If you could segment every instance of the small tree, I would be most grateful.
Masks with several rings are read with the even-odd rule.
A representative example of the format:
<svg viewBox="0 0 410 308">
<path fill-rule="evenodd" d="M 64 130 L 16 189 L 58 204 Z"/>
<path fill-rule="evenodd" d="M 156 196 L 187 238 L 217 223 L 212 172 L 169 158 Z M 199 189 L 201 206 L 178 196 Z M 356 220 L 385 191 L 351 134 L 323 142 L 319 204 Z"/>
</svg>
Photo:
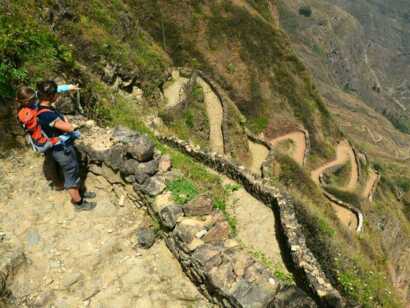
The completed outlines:
<svg viewBox="0 0 410 308">
<path fill-rule="evenodd" d="M 312 13 L 312 10 L 310 6 L 301 6 L 299 10 L 299 14 L 304 16 L 307 17 L 311 17 Z"/>
</svg>

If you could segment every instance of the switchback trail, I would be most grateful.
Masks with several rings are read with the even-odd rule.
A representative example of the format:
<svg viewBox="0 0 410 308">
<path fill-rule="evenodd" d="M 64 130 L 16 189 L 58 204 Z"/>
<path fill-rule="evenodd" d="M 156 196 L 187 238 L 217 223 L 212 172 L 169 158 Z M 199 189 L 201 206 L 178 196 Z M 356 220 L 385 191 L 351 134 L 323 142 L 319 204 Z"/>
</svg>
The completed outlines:
<svg viewBox="0 0 410 308">
<path fill-rule="evenodd" d="M 294 149 L 293 147 L 291 156 L 298 164 L 302 166 L 304 163 L 306 148 L 306 137 L 304 133 L 299 131 L 295 131 L 290 133 L 271 140 L 270 142 L 272 146 L 272 147 L 276 147 L 280 143 L 284 141 L 289 140 L 293 141 Z"/>
<path fill-rule="evenodd" d="M 188 84 L 189 80 L 189 79 L 180 76 L 180 75 L 179 71 L 174 71 L 172 74 L 172 81 L 167 82 L 164 87 L 164 95 L 166 99 L 168 109 L 175 106 L 182 102 L 183 100 L 186 96 L 184 89 L 184 87 Z"/>
<path fill-rule="evenodd" d="M 372 169 L 370 169 L 369 176 L 368 180 L 362 193 L 362 197 L 365 199 L 367 199 L 370 201 L 372 201 L 372 194 L 374 193 L 377 183 L 379 179 L 379 174 L 378 174 Z"/>
<path fill-rule="evenodd" d="M 224 154 L 224 142 L 222 130 L 223 118 L 223 109 L 222 104 L 218 97 L 214 92 L 207 82 L 203 78 L 198 77 L 197 81 L 202 88 L 204 93 L 204 98 L 209 121 L 210 131 L 210 145 L 211 151 L 215 152 L 222 155 Z"/>
<path fill-rule="evenodd" d="M 250 170 L 254 173 L 258 175 L 261 175 L 261 168 L 264 161 L 265 161 L 269 154 L 269 150 L 265 145 L 259 144 L 248 139 L 248 144 L 252 159 L 252 162 L 250 166 Z"/>
<path fill-rule="evenodd" d="M 311 176 L 314 181 L 317 185 L 320 185 L 320 176 L 328 169 L 337 166 L 342 165 L 350 161 L 352 167 L 350 176 L 348 184 L 342 190 L 350 191 L 354 191 L 358 183 L 358 167 L 356 163 L 355 155 L 352 148 L 349 143 L 345 139 L 337 145 L 336 150 L 336 159 L 323 165 L 317 169 L 311 172 Z"/>
</svg>

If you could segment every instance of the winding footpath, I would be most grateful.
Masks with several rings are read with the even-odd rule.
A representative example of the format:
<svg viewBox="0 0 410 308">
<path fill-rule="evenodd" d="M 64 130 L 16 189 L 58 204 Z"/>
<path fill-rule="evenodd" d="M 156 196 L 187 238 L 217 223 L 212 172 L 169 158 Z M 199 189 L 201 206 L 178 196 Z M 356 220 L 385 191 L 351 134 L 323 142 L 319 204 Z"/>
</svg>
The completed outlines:
<svg viewBox="0 0 410 308">
<path fill-rule="evenodd" d="M 355 155 L 352 148 L 349 143 L 345 139 L 337 145 L 336 150 L 336 159 L 323 165 L 317 169 L 311 172 L 311 177 L 316 184 L 320 185 L 320 177 L 327 169 L 345 164 L 350 161 L 352 167 L 351 169 L 351 173 L 349 181 L 346 186 L 341 189 L 352 192 L 357 187 L 358 181 L 358 167 L 356 163 Z"/>
<path fill-rule="evenodd" d="M 204 94 L 204 98 L 209 121 L 210 131 L 210 145 L 211 151 L 215 152 L 222 155 L 224 154 L 224 142 L 222 130 L 223 118 L 223 107 L 221 102 L 208 83 L 203 79 L 199 77 L 198 80 L 199 85 L 202 87 Z"/>
<path fill-rule="evenodd" d="M 336 151 L 336 160 L 327 163 L 315 170 L 311 172 L 311 177 L 315 183 L 321 187 L 320 176 L 328 169 L 345 163 L 350 161 L 352 165 L 352 172 L 348 183 L 344 189 L 352 192 L 358 183 L 358 168 L 356 164 L 355 155 L 352 149 L 347 141 L 343 141 L 338 144 Z M 299 165 L 303 165 L 305 152 L 306 152 L 306 136 L 301 132 L 292 132 L 290 133 L 271 140 L 272 147 L 278 146 L 280 142 L 287 140 L 291 140 L 295 143 L 295 148 L 291 156 Z M 359 232 L 361 228 L 360 219 L 353 211 L 337 203 L 329 198 L 331 205 L 340 221 L 350 230 Z"/>
<path fill-rule="evenodd" d="M 291 156 L 299 165 L 303 166 L 304 164 L 306 149 L 306 137 L 304 133 L 300 131 L 296 131 L 290 133 L 271 140 L 270 143 L 272 147 L 276 147 L 282 142 L 287 140 L 291 140 L 293 143 L 294 147 L 292 150 Z"/>
<path fill-rule="evenodd" d="M 167 104 L 167 108 L 171 108 L 174 107 L 183 101 L 186 97 L 185 93 L 184 88 L 188 83 L 189 79 L 180 76 L 180 74 L 177 70 L 172 73 L 172 78 L 173 80 L 166 83 L 164 87 L 164 94 Z"/>
<path fill-rule="evenodd" d="M 259 144 L 248 139 L 248 144 L 252 159 L 252 161 L 250 165 L 250 170 L 254 173 L 258 175 L 261 175 L 261 168 L 263 163 L 267 158 L 269 154 L 269 149 L 265 146 L 261 144 Z"/>
<path fill-rule="evenodd" d="M 369 200 L 371 203 L 373 200 L 373 195 L 377 187 L 377 185 L 380 179 L 380 175 L 375 171 L 376 170 L 370 169 L 369 176 L 368 180 L 364 189 L 362 193 L 362 197 L 365 199 Z"/>
</svg>

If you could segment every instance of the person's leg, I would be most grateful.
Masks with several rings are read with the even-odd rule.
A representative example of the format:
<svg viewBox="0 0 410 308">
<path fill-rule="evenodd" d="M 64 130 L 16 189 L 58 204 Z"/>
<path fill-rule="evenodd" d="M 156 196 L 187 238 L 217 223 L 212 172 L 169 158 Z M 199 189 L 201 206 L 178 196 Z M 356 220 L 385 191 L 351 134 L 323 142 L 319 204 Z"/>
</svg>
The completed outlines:
<svg viewBox="0 0 410 308">
<path fill-rule="evenodd" d="M 45 155 L 45 157 L 43 165 L 43 172 L 45 177 L 47 181 L 51 182 L 55 189 L 58 190 L 63 190 L 64 188 L 64 181 L 61 169 L 59 165 L 53 156 L 52 151 L 47 151 Z"/>
<path fill-rule="evenodd" d="M 79 188 L 69 188 L 67 190 L 71 198 L 72 203 L 76 203 L 77 204 L 81 203 L 82 199 L 80 193 Z"/>
<path fill-rule="evenodd" d="M 73 146 L 68 146 L 65 150 L 61 151 L 53 151 L 53 155 L 56 160 L 60 165 L 63 171 L 65 180 L 64 185 L 65 189 L 67 190 L 71 198 L 71 201 L 77 210 L 89 210 L 95 207 L 95 203 L 90 203 L 84 200 L 83 199 L 80 194 L 80 183 L 79 164 L 77 158 L 76 153 Z"/>
</svg>

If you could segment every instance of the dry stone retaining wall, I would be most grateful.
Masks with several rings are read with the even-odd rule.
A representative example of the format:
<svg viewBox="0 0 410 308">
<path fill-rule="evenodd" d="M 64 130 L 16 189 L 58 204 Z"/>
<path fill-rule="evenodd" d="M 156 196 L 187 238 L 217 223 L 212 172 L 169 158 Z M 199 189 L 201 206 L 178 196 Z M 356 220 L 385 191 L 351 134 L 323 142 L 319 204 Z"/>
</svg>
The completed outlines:
<svg viewBox="0 0 410 308">
<path fill-rule="evenodd" d="M 216 170 L 221 173 L 242 184 L 248 192 L 271 208 L 279 210 L 280 223 L 294 267 L 303 277 L 308 287 L 311 291 L 318 299 L 323 306 L 334 307 L 340 307 L 344 306 L 344 301 L 340 294 L 331 284 L 321 269 L 320 265 L 312 253 L 307 246 L 302 229 L 297 220 L 295 212 L 293 200 L 287 195 L 282 193 L 277 189 L 267 184 L 267 182 L 253 175 L 242 166 L 238 166 L 218 154 L 201 151 L 199 147 L 193 146 L 177 138 L 157 136 L 161 141 L 173 147 Z"/>
<path fill-rule="evenodd" d="M 92 126 L 83 131 L 84 138 L 78 142 L 78 150 L 86 156 L 92 170 L 107 178 L 109 182 L 117 183 L 121 178 L 125 183 L 132 184 L 136 195 L 135 202 L 144 205 L 152 216 L 157 218 L 163 227 L 162 233 L 169 248 L 178 260 L 187 275 L 210 301 L 224 307 L 283 307 L 316 307 L 315 302 L 300 289 L 295 286 L 286 286 L 273 276 L 266 267 L 256 262 L 247 253 L 235 240 L 231 239 L 229 226 L 222 214 L 214 209 L 211 198 L 205 196 L 201 196 L 184 206 L 166 203 L 161 205 L 154 201 L 164 195 L 165 185 L 165 180 L 168 175 L 169 163 L 168 158 L 164 157 L 155 152 L 153 143 L 147 138 L 126 129 L 105 130 Z M 96 144 L 95 139 L 106 140 L 103 144 Z"/>
</svg>

